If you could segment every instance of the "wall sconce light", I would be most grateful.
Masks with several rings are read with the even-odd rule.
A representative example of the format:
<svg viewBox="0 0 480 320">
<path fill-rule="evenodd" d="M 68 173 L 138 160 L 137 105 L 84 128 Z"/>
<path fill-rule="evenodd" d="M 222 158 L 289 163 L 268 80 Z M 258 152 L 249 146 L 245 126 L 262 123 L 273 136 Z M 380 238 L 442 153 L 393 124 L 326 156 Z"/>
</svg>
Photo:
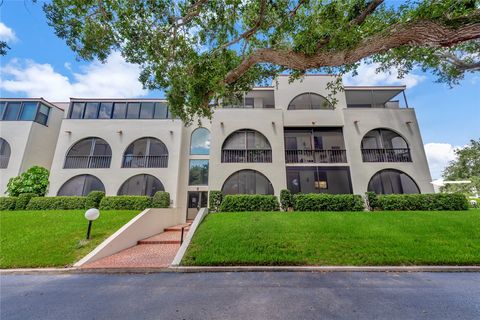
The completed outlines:
<svg viewBox="0 0 480 320">
<path fill-rule="evenodd" d="M 121 134 L 123 134 L 123 131 L 121 130 L 117 130 L 117 134 L 123 135 Z"/>
<path fill-rule="evenodd" d="M 275 122 L 273 120 L 272 122 L 272 126 L 275 126 Z"/>
<path fill-rule="evenodd" d="M 223 128 L 224 124 L 223 121 L 222 123 L 221 121 L 220 124 Z"/>
<path fill-rule="evenodd" d="M 174 132 L 172 130 L 169 131 L 171 136 L 172 135 L 173 135 Z"/>
<path fill-rule="evenodd" d="M 354 120 L 353 122 L 355 125 L 359 123 L 359 120 Z"/>
<path fill-rule="evenodd" d="M 412 124 L 412 121 L 406 121 L 407 126 L 408 125 Z"/>
<path fill-rule="evenodd" d="M 315 125 L 317 123 L 314 121 L 312 121 L 312 125 Z"/>
<path fill-rule="evenodd" d="M 70 135 L 72 132 L 68 130 L 65 130 L 65 134 L 66 133 Z"/>
</svg>

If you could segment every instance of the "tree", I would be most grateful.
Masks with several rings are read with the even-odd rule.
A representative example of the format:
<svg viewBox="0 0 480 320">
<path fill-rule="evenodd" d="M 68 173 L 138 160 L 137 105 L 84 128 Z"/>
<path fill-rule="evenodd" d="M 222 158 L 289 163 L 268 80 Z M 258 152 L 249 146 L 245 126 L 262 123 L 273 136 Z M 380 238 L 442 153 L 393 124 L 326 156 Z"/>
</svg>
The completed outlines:
<svg viewBox="0 0 480 320">
<path fill-rule="evenodd" d="M 406 0 L 401 5 L 388 6 L 381 0 L 277 0 L 139 0 L 131 1 L 109 0 L 86 1 L 82 0 L 55 0 L 43 6 L 49 22 L 55 31 L 82 58 L 88 60 L 96 58 L 104 61 L 112 51 L 119 51 L 128 62 L 139 64 L 142 68 L 140 79 L 146 88 L 164 90 L 172 111 L 188 123 L 195 117 L 211 116 L 212 108 L 221 99 L 233 97 L 240 92 L 249 90 L 255 85 L 266 83 L 281 73 L 289 72 L 293 81 L 310 71 L 332 73 L 339 76 L 357 69 L 361 61 L 380 63 L 379 72 L 397 66 L 400 77 L 417 67 L 435 72 L 440 80 L 454 85 L 468 72 L 480 71 L 480 0 Z M 338 79 L 329 85 L 332 95 L 342 87 Z"/>
<path fill-rule="evenodd" d="M 39 196 L 45 196 L 47 189 L 48 185 L 49 171 L 42 167 L 38 166 L 34 166 L 29 169 L 20 175 L 16 177 L 10 179 L 7 185 L 7 192 L 9 196 L 18 196 L 25 193 L 33 193 Z"/>
<path fill-rule="evenodd" d="M 471 140 L 469 145 L 463 148 L 454 151 L 458 159 L 451 161 L 443 173 L 443 179 L 449 181 L 468 180 L 473 181 L 469 184 L 448 184 L 442 188 L 442 191 L 451 192 L 461 192 L 469 194 L 473 193 L 473 187 L 480 193 L 480 138 L 477 140 Z"/>
</svg>

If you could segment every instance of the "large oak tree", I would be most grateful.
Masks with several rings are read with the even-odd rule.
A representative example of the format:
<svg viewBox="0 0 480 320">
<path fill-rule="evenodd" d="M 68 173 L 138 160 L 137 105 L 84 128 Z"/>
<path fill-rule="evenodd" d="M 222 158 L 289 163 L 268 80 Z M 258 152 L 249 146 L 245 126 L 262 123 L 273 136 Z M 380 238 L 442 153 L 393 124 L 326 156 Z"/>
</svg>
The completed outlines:
<svg viewBox="0 0 480 320">
<path fill-rule="evenodd" d="M 126 60 L 142 67 L 140 79 L 147 88 L 164 90 L 173 111 L 188 123 L 194 117 L 211 116 L 212 107 L 218 100 L 249 89 L 256 84 L 266 83 L 280 73 L 290 73 L 295 79 L 310 71 L 333 73 L 339 75 L 355 71 L 361 61 L 378 62 L 382 71 L 397 66 L 401 76 L 417 67 L 434 72 L 440 80 L 454 85 L 467 72 L 480 71 L 480 0 L 423 0 L 385 3 L 381 0 L 172 0 L 55 0 L 44 6 L 50 24 L 55 28 L 55 32 L 83 59 L 105 59 L 113 51 L 120 51 Z M 338 81 L 331 84 L 332 93 L 340 87 Z"/>
</svg>

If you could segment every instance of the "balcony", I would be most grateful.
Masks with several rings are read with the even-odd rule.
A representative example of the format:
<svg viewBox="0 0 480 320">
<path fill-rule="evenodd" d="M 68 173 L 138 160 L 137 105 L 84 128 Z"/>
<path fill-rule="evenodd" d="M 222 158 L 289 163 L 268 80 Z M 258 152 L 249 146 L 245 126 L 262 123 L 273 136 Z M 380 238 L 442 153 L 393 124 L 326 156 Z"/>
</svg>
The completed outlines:
<svg viewBox="0 0 480 320">
<path fill-rule="evenodd" d="M 66 156 L 64 165 L 64 169 L 88 168 L 109 168 L 111 161 L 111 155 L 101 155 L 97 156 L 93 155 L 94 156 Z"/>
<path fill-rule="evenodd" d="M 347 163 L 346 150 L 285 150 L 286 163 Z"/>
<path fill-rule="evenodd" d="M 394 149 L 362 149 L 362 157 L 364 162 L 412 162 L 411 158 L 410 149 L 408 148 L 398 148 Z"/>
<path fill-rule="evenodd" d="M 254 149 L 250 150 L 242 149 L 223 149 L 222 152 L 222 163 L 272 163 L 272 151 L 269 149 Z"/>
<path fill-rule="evenodd" d="M 124 155 L 122 165 L 123 168 L 164 168 L 168 167 L 168 155 L 152 156 L 142 156 Z"/>
</svg>

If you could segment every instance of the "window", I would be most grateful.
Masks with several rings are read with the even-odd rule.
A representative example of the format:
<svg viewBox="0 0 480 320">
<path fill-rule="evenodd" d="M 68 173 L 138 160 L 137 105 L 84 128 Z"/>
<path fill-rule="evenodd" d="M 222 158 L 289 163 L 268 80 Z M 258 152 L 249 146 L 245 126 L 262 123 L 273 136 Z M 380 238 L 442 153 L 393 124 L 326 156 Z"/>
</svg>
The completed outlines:
<svg viewBox="0 0 480 320">
<path fill-rule="evenodd" d="M 2 138 L 0 138 L 0 169 L 4 169 L 8 167 L 9 160 L 11 152 L 11 150 L 10 146 L 8 142 Z"/>
<path fill-rule="evenodd" d="M 58 192 L 57 196 L 84 196 L 88 195 L 92 191 L 100 191 L 105 192 L 105 188 L 102 182 L 96 177 L 92 175 L 80 175 L 72 178 L 64 183 Z"/>
<path fill-rule="evenodd" d="M 407 144 L 406 140 L 397 133 L 388 129 L 375 129 L 368 132 L 363 138 L 361 144 L 362 157 L 364 162 L 411 162 L 411 156 L 408 144 Z"/>
<path fill-rule="evenodd" d="M 392 169 L 386 169 L 378 172 L 372 177 L 368 185 L 368 191 L 377 193 L 378 194 L 419 194 L 420 190 L 412 178 L 406 174 L 398 170 Z"/>
<path fill-rule="evenodd" d="M 3 120 L 7 120 L 11 121 L 18 120 L 18 117 L 20 113 L 21 106 L 21 102 L 8 102 L 6 108 L 5 113 L 4 111 L 4 116 Z"/>
<path fill-rule="evenodd" d="M 210 132 L 208 129 L 204 128 L 196 128 L 192 133 L 191 137 L 191 141 L 190 154 L 193 155 L 209 155 L 210 147 Z"/>
<path fill-rule="evenodd" d="M 98 116 L 99 119 L 110 119 L 112 115 L 113 107 L 113 103 L 109 102 L 102 102 L 100 105 Z"/>
<path fill-rule="evenodd" d="M 141 174 L 132 177 L 125 181 L 122 185 L 118 192 L 118 195 L 131 195 L 148 196 L 152 196 L 158 191 L 165 191 L 164 187 L 160 180 L 153 176 L 148 174 Z"/>
<path fill-rule="evenodd" d="M 94 119 L 98 118 L 98 112 L 99 106 L 100 104 L 96 102 L 88 102 L 87 104 L 86 102 L 85 110 L 83 118 L 86 119 Z"/>
<path fill-rule="evenodd" d="M 333 109 L 332 104 L 324 97 L 318 94 L 312 93 L 303 93 L 294 98 L 290 103 L 287 110 L 308 110 L 329 109 Z"/>
<path fill-rule="evenodd" d="M 81 102 L 74 102 L 71 107 L 71 111 L 70 118 L 73 119 L 81 119 L 83 116 L 84 109 L 85 103 Z"/>
<path fill-rule="evenodd" d="M 152 119 L 154 114 L 154 103 L 152 102 L 142 102 L 141 104 L 140 119 Z"/>
<path fill-rule="evenodd" d="M 265 136 L 257 131 L 244 129 L 236 131 L 229 135 L 223 144 L 222 151 L 222 162 L 232 163 L 233 162 L 256 162 L 261 163 L 268 162 L 272 162 L 272 156 L 270 143 Z"/>
<path fill-rule="evenodd" d="M 154 118 L 157 119 L 166 119 L 168 116 L 168 108 L 166 104 L 162 102 L 157 102 L 156 104 L 155 102 L 155 107 Z"/>
<path fill-rule="evenodd" d="M 5 111 L 6 103 L 7 102 L 0 102 L 0 120 L 3 120 L 3 116 Z"/>
<path fill-rule="evenodd" d="M 112 152 L 108 143 L 103 139 L 95 137 L 91 137 L 79 141 L 72 146 L 68 152 L 64 164 L 64 168 L 68 169 L 73 168 L 109 168 L 110 166 Z"/>
<path fill-rule="evenodd" d="M 41 103 L 40 104 L 40 105 L 38 113 L 37 113 L 35 121 L 43 125 L 47 125 L 48 118 L 50 110 L 50 108 Z"/>
<path fill-rule="evenodd" d="M 225 182 L 222 188 L 222 194 L 266 194 L 273 195 L 274 193 L 273 187 L 271 183 L 264 175 L 257 171 L 248 169 L 238 171 L 231 175 Z"/>
<path fill-rule="evenodd" d="M 127 104 L 125 103 L 115 103 L 114 105 L 114 109 L 112 118 L 115 119 L 124 119 L 126 116 L 127 108 Z"/>
<path fill-rule="evenodd" d="M 168 150 L 164 143 L 156 138 L 146 137 L 147 138 L 142 138 L 135 141 L 128 146 L 124 154 L 122 167 L 127 168 L 140 168 L 144 167 L 153 168 L 164 168 L 168 167 Z"/>
<path fill-rule="evenodd" d="M 20 116 L 19 120 L 26 120 L 31 121 L 35 120 L 36 115 L 37 111 L 38 102 L 24 102 L 23 105 Z"/>
<path fill-rule="evenodd" d="M 315 167 L 311 166 L 307 167 L 298 167 L 287 167 L 286 171 L 287 181 L 287 187 L 293 194 L 300 193 L 317 193 L 340 194 L 351 194 L 352 190 L 349 171 L 348 167 Z"/>
<path fill-rule="evenodd" d="M 47 106 L 39 101 L 34 101 L 31 100 L 27 101 L 0 101 L 0 120 L 11 121 L 34 121 L 43 125 L 47 125 L 48 116 L 51 108 Z"/>
<path fill-rule="evenodd" d="M 209 160 L 190 160 L 189 171 L 189 185 L 208 185 Z"/>
<path fill-rule="evenodd" d="M 169 119 L 173 117 L 169 113 L 167 104 L 163 102 L 148 102 L 134 101 L 130 102 L 126 101 L 102 101 L 104 102 L 96 101 L 76 101 L 71 103 L 69 117 L 71 119 Z"/>
<path fill-rule="evenodd" d="M 139 118 L 140 108 L 140 103 L 128 103 L 128 107 L 127 116 L 128 119 L 137 119 Z"/>
</svg>

